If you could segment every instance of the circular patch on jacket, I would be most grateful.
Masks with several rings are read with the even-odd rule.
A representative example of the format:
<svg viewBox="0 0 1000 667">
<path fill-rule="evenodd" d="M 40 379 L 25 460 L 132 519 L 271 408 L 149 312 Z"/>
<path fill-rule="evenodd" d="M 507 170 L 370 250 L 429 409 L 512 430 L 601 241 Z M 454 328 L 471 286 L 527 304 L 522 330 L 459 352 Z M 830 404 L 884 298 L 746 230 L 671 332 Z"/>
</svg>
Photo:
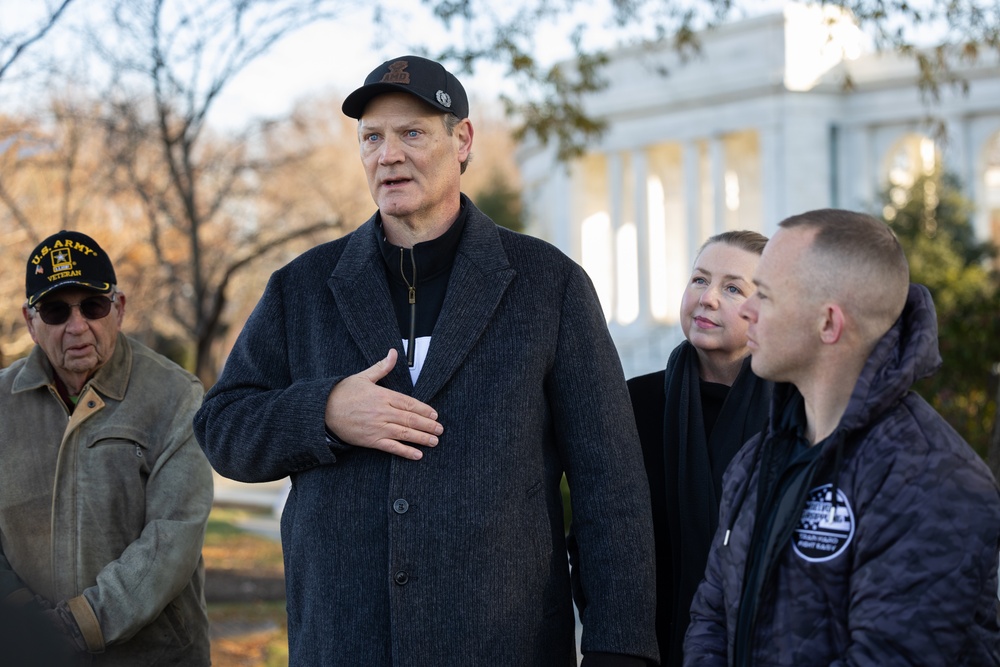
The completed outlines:
<svg viewBox="0 0 1000 667">
<path fill-rule="evenodd" d="M 803 559 L 810 562 L 825 562 L 837 557 L 846 550 L 854 536 L 855 522 L 852 509 L 844 492 L 838 488 L 836 507 L 832 502 L 832 483 L 814 488 L 809 492 L 799 524 L 792 537 L 793 549 Z"/>
</svg>

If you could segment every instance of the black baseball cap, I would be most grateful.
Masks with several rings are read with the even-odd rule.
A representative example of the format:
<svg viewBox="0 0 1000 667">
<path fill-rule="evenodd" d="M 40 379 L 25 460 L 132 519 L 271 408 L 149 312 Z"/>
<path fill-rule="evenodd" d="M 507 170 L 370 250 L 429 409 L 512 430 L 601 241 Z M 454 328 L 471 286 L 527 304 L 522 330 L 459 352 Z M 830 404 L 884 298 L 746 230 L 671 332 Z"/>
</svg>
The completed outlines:
<svg viewBox="0 0 1000 667">
<path fill-rule="evenodd" d="M 364 85 L 351 93 L 343 102 L 342 111 L 351 118 L 360 119 L 368 102 L 377 95 L 392 92 L 408 92 L 443 112 L 452 113 L 461 120 L 469 116 L 469 104 L 467 95 L 460 81 L 439 63 L 419 56 L 407 55 L 384 62 L 369 74 Z"/>
<path fill-rule="evenodd" d="M 32 306 L 48 293 L 65 287 L 76 286 L 102 293 L 109 293 L 117 282 L 115 271 L 107 253 L 90 237 L 80 232 L 63 230 L 44 239 L 29 256 L 26 273 L 26 294 L 28 305 Z"/>
</svg>

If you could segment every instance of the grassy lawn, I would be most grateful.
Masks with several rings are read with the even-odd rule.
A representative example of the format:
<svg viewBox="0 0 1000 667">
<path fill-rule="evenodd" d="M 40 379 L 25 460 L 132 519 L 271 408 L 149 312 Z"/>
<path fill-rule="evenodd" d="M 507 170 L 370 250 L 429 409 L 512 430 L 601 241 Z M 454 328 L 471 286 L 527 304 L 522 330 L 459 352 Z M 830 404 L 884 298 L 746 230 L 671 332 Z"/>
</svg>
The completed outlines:
<svg viewBox="0 0 1000 667">
<path fill-rule="evenodd" d="M 287 636 L 285 606 L 283 602 L 262 602 L 249 604 L 209 604 L 209 615 L 213 630 L 211 653 L 213 667 L 288 667 Z"/>
<path fill-rule="evenodd" d="M 214 667 L 287 667 L 288 663 L 285 604 L 283 600 L 243 602 L 210 602 L 208 608 L 212 631 L 212 662 Z M 259 577 L 264 576 L 283 577 L 283 565 L 280 545 L 275 541 L 244 530 L 238 524 L 240 520 L 253 516 L 252 512 L 243 509 L 215 508 L 210 514 L 203 551 L 208 578 L 221 573 Z"/>
<path fill-rule="evenodd" d="M 237 525 L 240 520 L 253 517 L 256 513 L 249 510 L 236 508 L 215 507 L 210 514 L 207 526 L 203 554 L 207 568 L 211 569 L 255 572 L 259 574 L 283 575 L 283 565 L 281 548 L 278 542 L 244 530 Z"/>
</svg>

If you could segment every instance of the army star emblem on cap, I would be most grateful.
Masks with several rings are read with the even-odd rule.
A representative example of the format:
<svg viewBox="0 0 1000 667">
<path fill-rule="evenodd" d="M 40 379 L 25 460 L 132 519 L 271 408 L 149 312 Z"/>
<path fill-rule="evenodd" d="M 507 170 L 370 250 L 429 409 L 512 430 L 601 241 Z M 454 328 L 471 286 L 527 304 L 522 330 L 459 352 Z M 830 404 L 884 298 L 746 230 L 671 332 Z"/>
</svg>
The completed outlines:
<svg viewBox="0 0 1000 667">
<path fill-rule="evenodd" d="M 73 262 L 71 261 L 69 249 L 62 249 L 51 252 L 51 255 L 54 273 L 55 272 L 67 271 L 72 269 Z"/>
</svg>

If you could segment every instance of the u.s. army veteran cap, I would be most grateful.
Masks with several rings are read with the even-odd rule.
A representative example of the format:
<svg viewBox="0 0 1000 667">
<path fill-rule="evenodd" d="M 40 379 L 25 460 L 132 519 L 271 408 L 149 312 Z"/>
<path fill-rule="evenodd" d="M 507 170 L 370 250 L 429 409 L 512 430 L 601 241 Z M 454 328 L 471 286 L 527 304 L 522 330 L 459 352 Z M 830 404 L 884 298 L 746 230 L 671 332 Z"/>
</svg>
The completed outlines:
<svg viewBox="0 0 1000 667">
<path fill-rule="evenodd" d="M 26 294 L 29 306 L 33 305 L 44 296 L 54 290 L 70 286 L 76 286 L 107 294 L 117 282 L 115 271 L 107 254 L 92 238 L 80 232 L 63 230 L 43 240 L 29 256 L 26 274 Z"/>
<path fill-rule="evenodd" d="M 469 116 L 469 104 L 467 94 L 459 80 L 439 63 L 419 56 L 407 55 L 384 62 L 369 74 L 364 85 L 351 93 L 343 102 L 342 111 L 349 117 L 360 119 L 368 102 L 375 96 L 390 92 L 408 92 L 441 111 L 454 114 L 461 120 Z"/>
</svg>

